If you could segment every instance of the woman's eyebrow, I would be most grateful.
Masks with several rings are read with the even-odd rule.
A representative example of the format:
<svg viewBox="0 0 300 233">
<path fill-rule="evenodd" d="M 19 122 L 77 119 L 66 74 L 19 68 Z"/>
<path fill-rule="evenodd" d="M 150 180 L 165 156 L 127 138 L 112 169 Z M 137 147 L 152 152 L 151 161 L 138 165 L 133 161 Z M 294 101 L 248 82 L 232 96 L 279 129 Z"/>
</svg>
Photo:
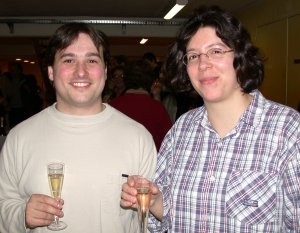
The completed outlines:
<svg viewBox="0 0 300 233">
<path fill-rule="evenodd" d="M 227 47 L 224 43 L 218 42 L 210 44 L 204 48 L 207 49 L 213 48 L 217 46 L 226 48 Z M 200 50 L 197 48 L 190 48 L 185 51 L 187 52 L 197 52 Z"/>
</svg>

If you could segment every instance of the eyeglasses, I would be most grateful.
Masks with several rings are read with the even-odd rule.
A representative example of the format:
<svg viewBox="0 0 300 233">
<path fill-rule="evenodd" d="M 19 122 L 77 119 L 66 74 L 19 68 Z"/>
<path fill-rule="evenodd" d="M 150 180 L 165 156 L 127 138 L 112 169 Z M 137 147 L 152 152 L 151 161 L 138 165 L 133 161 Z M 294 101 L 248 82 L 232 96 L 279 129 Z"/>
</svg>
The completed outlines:
<svg viewBox="0 0 300 233">
<path fill-rule="evenodd" d="M 211 48 L 213 49 L 209 49 L 206 53 L 202 53 L 198 54 L 193 52 L 190 52 L 184 55 L 182 60 L 185 65 L 198 64 L 201 58 L 201 55 L 203 55 L 207 58 L 211 60 L 216 60 L 220 59 L 224 57 L 226 53 L 234 51 L 232 50 L 223 51 L 225 50 L 218 48 Z"/>
</svg>

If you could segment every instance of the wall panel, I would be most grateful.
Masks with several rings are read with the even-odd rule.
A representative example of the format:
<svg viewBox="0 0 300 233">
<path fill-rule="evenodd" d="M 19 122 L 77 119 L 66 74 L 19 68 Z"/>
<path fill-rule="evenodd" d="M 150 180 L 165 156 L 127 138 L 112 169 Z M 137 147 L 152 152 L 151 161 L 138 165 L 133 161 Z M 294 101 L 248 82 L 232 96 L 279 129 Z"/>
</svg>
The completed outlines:
<svg viewBox="0 0 300 233">
<path fill-rule="evenodd" d="M 287 81 L 287 104 L 295 108 L 300 100 L 300 42 L 299 44 L 300 38 L 300 15 L 297 16 L 289 18 L 288 23 L 288 61 L 287 66 L 288 70 Z"/>
<path fill-rule="evenodd" d="M 261 88 L 262 93 L 268 98 L 274 101 L 284 104 L 286 103 L 286 66 L 287 50 L 286 45 L 287 41 L 286 36 L 287 27 L 286 25 L 286 21 L 284 20 L 260 27 L 257 30 L 257 39 L 256 44 L 262 51 L 266 59 L 265 66 L 265 78 L 263 84 Z"/>
</svg>

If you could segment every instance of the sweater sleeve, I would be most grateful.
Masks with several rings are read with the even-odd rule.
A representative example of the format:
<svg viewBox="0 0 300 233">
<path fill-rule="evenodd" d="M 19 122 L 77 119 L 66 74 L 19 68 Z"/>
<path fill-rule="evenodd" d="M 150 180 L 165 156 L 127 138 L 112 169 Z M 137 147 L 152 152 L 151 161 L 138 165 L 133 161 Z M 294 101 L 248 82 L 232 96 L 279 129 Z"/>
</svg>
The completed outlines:
<svg viewBox="0 0 300 233">
<path fill-rule="evenodd" d="M 155 171 L 157 159 L 157 151 L 152 137 L 150 133 L 148 132 L 143 136 L 145 137 L 141 137 L 140 146 L 141 144 L 140 149 L 141 161 L 139 170 L 138 174 L 140 174 L 146 177 L 152 177 L 154 178 Z"/>
<path fill-rule="evenodd" d="M 19 194 L 18 189 L 18 182 L 16 168 L 16 161 L 14 161 L 13 149 L 9 148 L 8 144 L 8 140 L 6 140 L 1 151 L 0 158 L 0 233 L 12 233 L 10 232 L 18 233 L 22 233 L 26 232 L 25 223 L 25 216 L 26 200 Z"/>
</svg>

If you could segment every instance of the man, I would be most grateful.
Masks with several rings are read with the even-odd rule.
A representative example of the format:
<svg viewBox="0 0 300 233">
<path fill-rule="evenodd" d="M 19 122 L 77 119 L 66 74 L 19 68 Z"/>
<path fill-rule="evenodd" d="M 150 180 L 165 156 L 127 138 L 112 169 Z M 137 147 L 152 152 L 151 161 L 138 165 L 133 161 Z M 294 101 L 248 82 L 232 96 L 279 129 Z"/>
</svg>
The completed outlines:
<svg viewBox="0 0 300 233">
<path fill-rule="evenodd" d="M 159 78 L 161 70 L 161 64 L 157 62 L 156 56 L 152 52 L 148 52 L 144 54 L 142 58 L 143 62 L 144 62 L 149 65 L 154 74 L 154 78 L 155 80 Z"/>
<path fill-rule="evenodd" d="M 204 106 L 190 111 L 180 117 L 165 137 L 159 152 L 155 181 L 157 185 L 152 190 L 152 199 L 150 203 L 150 214 L 149 228 L 151 232 L 186 233 L 292 233 L 300 233 L 300 176 L 300 115 L 293 109 L 266 99 L 258 89 L 263 80 L 263 61 L 257 49 L 252 43 L 249 34 L 239 21 L 230 14 L 217 7 L 202 7 L 183 25 L 168 58 L 166 67 L 173 84 L 181 91 L 194 88 L 204 101 Z M 121 205 L 134 208 L 136 202 L 134 180 L 131 176 L 123 186 Z"/>
<path fill-rule="evenodd" d="M 144 127 L 108 105 L 102 103 L 101 96 L 105 83 L 107 72 L 108 49 L 104 34 L 83 23 L 72 23 L 61 26 L 50 39 L 47 54 L 48 75 L 56 90 L 57 102 L 31 118 L 21 123 L 11 130 L 2 149 L 0 159 L 0 233 L 48 232 L 47 227 L 53 220 L 55 215 L 61 218 L 69 226 L 60 232 L 72 233 L 81 232 L 97 233 L 101 232 L 120 233 L 126 233 L 137 232 L 138 223 L 135 213 L 130 210 L 122 209 L 119 204 L 121 185 L 127 179 L 121 174 L 137 174 L 151 177 L 155 169 L 156 161 L 156 149 L 151 135 Z M 46 170 L 48 163 L 59 161 L 65 163 L 65 173 L 61 200 L 57 201 L 51 197 Z"/>
</svg>

